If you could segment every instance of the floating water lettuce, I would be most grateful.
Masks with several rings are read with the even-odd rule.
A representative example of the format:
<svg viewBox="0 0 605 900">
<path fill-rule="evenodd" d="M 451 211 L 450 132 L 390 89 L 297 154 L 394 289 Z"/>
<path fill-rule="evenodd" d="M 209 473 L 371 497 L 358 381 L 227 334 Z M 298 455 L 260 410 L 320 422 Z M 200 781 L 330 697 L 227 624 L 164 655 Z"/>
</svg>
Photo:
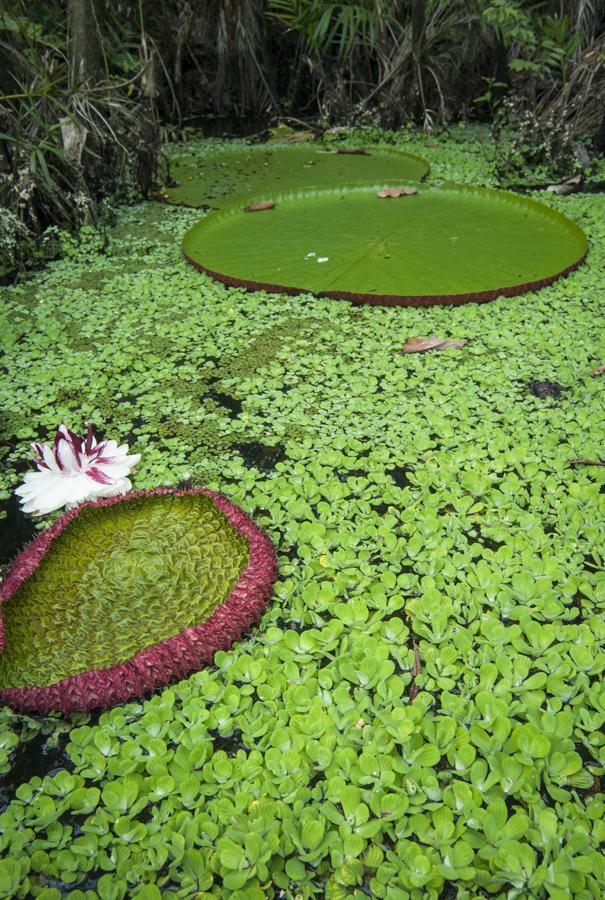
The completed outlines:
<svg viewBox="0 0 605 900">
<path fill-rule="evenodd" d="M 592 247 L 585 267 L 534 296 L 456 309 L 363 309 L 339 302 L 228 290 L 175 260 L 174 245 L 200 213 L 156 204 L 119 209 L 106 253 L 79 251 L 5 290 L 0 334 L 10 371 L 1 370 L 4 496 L 22 479 L 21 442 L 37 439 L 33 423 L 95 418 L 122 443 L 131 433 L 142 456 L 136 483 L 147 488 L 189 471 L 215 489 L 228 490 L 279 541 L 281 578 L 260 628 L 197 673 L 141 701 L 70 720 L 36 717 L 35 725 L 66 746 L 67 758 L 34 749 L 28 718 L 0 710 L 0 732 L 17 734 L 20 746 L 9 748 L 2 803 L 0 881 L 13 897 L 73 900 L 210 896 L 270 900 L 280 896 L 410 898 L 513 896 L 544 900 L 600 898 L 605 891 L 605 552 L 605 467 L 568 467 L 569 458 L 603 456 L 605 378 L 589 375 L 605 358 L 598 320 L 605 301 L 605 222 L 599 193 L 542 198 L 585 228 Z M 429 150 L 435 178 L 490 184 L 493 148 L 484 131 L 455 126 Z M 398 355 L 408 337 L 469 337 L 465 349 Z M 566 386 L 559 400 L 534 396 L 529 380 Z M 410 703 L 415 640 L 422 662 Z M 404 207 L 420 198 L 404 197 L 375 204 Z M 427 138 L 417 134 L 412 145 L 422 155 Z M 405 148 L 411 139 L 404 130 L 393 137 Z M 259 224 L 278 210 L 247 218 Z"/>
<path fill-rule="evenodd" d="M 236 205 L 205 217 L 186 233 L 182 249 L 189 262 L 214 278 L 231 286 L 293 294 L 309 292 L 330 298 L 382 305 L 422 306 L 485 301 L 538 289 L 575 269 L 587 253 L 587 240 L 580 227 L 545 205 L 505 192 L 470 186 L 426 187 L 419 193 L 412 187 L 355 186 L 272 194 L 272 215 L 250 218 Z M 399 195 L 406 190 L 405 202 L 382 202 L 383 196 Z"/>
<path fill-rule="evenodd" d="M 243 512 L 218 493 L 205 490 L 172 491 L 161 489 L 87 503 L 65 514 L 19 555 L 0 589 L 4 630 L 0 669 L 0 699 L 16 708 L 40 711 L 60 710 L 68 712 L 112 705 L 161 686 L 211 661 L 216 650 L 228 648 L 260 615 L 270 595 L 276 572 L 274 551 L 268 538 Z"/>
</svg>

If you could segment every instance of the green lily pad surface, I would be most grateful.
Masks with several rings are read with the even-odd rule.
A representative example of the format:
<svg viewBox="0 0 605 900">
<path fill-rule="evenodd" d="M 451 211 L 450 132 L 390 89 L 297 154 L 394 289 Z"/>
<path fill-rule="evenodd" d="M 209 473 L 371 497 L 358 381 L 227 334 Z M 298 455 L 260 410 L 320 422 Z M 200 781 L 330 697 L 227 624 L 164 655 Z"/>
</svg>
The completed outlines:
<svg viewBox="0 0 605 900">
<path fill-rule="evenodd" d="M 390 180 L 420 181 L 428 174 L 429 164 L 419 157 L 395 150 L 373 148 L 357 154 L 339 153 L 333 148 L 306 143 L 294 146 L 259 146 L 243 147 L 239 144 L 232 148 L 217 148 L 203 156 L 190 155 L 177 158 L 171 163 L 171 175 L 179 186 L 163 188 L 163 197 L 171 203 L 195 207 L 215 207 L 220 208 L 250 195 L 266 194 L 265 199 L 272 197 L 274 193 L 306 188 Z"/>
<path fill-rule="evenodd" d="M 128 500 L 109 506 L 84 508 L 57 538 L 35 572 L 3 606 L 5 632 L 4 649 L 0 656 L 0 689 L 36 686 L 42 687 L 86 671 L 109 668 L 134 657 L 140 651 L 208 619 L 219 604 L 225 601 L 248 561 L 248 543 L 207 495 L 158 495 Z"/>
<path fill-rule="evenodd" d="M 505 192 L 465 186 L 422 188 L 418 194 L 387 199 L 378 197 L 378 187 L 360 186 L 285 194 L 275 198 L 276 207 L 260 212 L 247 212 L 235 206 L 202 219 L 184 236 L 183 251 L 190 262 L 226 283 L 293 293 L 307 292 L 362 301 L 407 304 L 491 299 L 500 294 L 513 294 L 543 286 L 575 267 L 587 252 L 586 236 L 578 226 L 546 206 Z"/>
</svg>

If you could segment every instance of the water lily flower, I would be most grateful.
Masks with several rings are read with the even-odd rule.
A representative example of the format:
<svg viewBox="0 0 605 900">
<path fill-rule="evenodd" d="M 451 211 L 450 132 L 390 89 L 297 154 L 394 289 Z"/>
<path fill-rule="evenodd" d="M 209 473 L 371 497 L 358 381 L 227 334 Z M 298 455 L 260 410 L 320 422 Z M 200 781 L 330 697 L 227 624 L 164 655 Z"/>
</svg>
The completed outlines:
<svg viewBox="0 0 605 900">
<path fill-rule="evenodd" d="M 43 515 L 65 506 L 70 507 L 84 501 L 125 493 L 132 487 L 128 475 L 132 468 L 140 459 L 140 454 L 128 455 L 128 444 L 119 446 L 115 440 L 109 440 L 98 443 L 94 436 L 92 426 L 88 425 L 87 437 L 80 437 L 62 424 L 57 431 L 52 447 L 45 444 L 31 443 L 33 455 L 38 471 L 26 473 L 23 484 L 14 492 L 20 499 L 23 511 L 35 515 Z"/>
</svg>

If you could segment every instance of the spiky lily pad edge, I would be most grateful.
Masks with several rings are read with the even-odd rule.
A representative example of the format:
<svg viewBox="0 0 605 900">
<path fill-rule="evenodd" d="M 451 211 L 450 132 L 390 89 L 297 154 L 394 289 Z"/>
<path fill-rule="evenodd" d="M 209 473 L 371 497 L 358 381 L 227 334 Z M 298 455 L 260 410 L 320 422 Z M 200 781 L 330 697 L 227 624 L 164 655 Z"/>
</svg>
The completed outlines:
<svg viewBox="0 0 605 900">
<path fill-rule="evenodd" d="M 263 613 L 271 596 L 277 573 L 276 552 L 270 540 L 245 512 L 219 493 L 208 489 L 183 489 L 157 488 L 84 503 L 63 515 L 49 528 L 32 541 L 15 559 L 6 578 L 0 585 L 0 651 L 4 645 L 2 603 L 12 597 L 23 582 L 33 574 L 54 541 L 85 507 L 109 506 L 129 500 L 156 495 L 170 495 L 202 494 L 211 498 L 233 527 L 247 538 L 249 549 L 249 561 L 227 599 L 217 607 L 207 620 L 145 649 L 126 661 L 105 669 L 90 670 L 66 678 L 45 687 L 8 688 L 0 691 L 0 701 L 22 711 L 46 713 L 53 711 L 68 713 L 108 707 L 125 702 L 185 676 L 211 662 L 217 650 L 227 650 Z"/>
</svg>

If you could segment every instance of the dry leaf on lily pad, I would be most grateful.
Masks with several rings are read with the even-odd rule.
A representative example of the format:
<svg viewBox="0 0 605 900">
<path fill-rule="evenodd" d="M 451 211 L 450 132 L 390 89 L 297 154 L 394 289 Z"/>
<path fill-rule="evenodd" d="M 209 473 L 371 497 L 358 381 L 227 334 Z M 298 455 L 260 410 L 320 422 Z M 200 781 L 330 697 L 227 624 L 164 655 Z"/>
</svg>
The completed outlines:
<svg viewBox="0 0 605 900">
<path fill-rule="evenodd" d="M 595 377 L 599 376 L 605 373 L 605 365 L 598 367 L 591 372 L 591 376 Z"/>
<path fill-rule="evenodd" d="M 398 352 L 402 354 L 421 353 L 431 350 L 460 349 L 467 343 L 467 339 L 445 339 L 434 335 L 428 338 L 409 338 L 403 348 Z"/>
<path fill-rule="evenodd" d="M 398 198 L 402 196 L 410 196 L 418 194 L 418 190 L 416 188 L 404 187 L 399 187 L 397 188 L 386 188 L 377 192 L 377 196 L 382 199 L 387 198 Z"/>
<path fill-rule="evenodd" d="M 274 208 L 276 204 L 272 201 L 260 201 L 262 202 L 255 203 L 245 207 L 243 212 L 254 212 L 268 210 Z"/>
<path fill-rule="evenodd" d="M 361 148 L 338 147 L 336 153 L 343 155 L 362 155 L 367 156 L 371 154 L 365 149 Z"/>
</svg>

